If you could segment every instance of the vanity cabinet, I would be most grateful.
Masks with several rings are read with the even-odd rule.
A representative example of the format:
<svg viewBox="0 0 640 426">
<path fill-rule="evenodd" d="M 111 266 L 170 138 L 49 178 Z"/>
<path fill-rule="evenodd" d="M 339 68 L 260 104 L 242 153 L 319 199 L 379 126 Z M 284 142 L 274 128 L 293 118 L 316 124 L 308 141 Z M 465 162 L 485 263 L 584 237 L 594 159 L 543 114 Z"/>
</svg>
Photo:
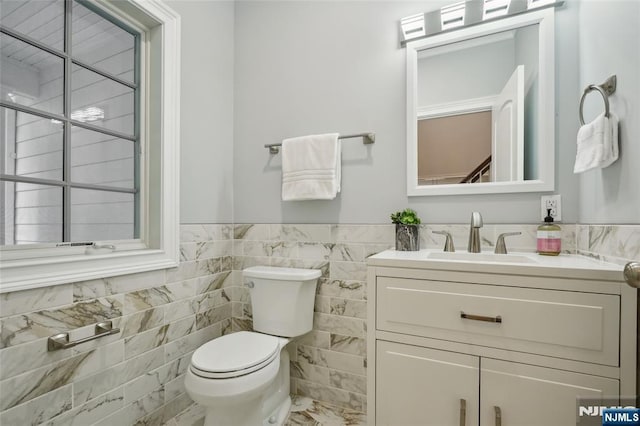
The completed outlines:
<svg viewBox="0 0 640 426">
<path fill-rule="evenodd" d="M 567 425 L 576 424 L 577 398 L 608 398 L 635 394 L 636 293 L 622 281 L 622 275 L 609 270 L 589 269 L 520 267 L 505 264 L 477 265 L 469 262 L 419 261 L 416 255 L 388 254 L 384 252 L 369 259 L 368 278 L 369 319 L 368 342 L 368 424 L 387 425 Z"/>
<path fill-rule="evenodd" d="M 480 425 L 491 425 L 498 424 L 496 419 L 498 407 L 503 425 L 574 425 L 576 421 L 576 402 L 578 397 L 587 398 L 598 398 L 619 395 L 619 380 L 590 375 L 486 358 L 481 358 L 480 383 L 481 406 Z"/>
<path fill-rule="evenodd" d="M 380 341 L 377 347 L 377 396 L 376 419 L 378 425 L 422 425 L 427 418 L 430 424 L 439 425 L 477 424 L 479 393 L 479 357 L 390 342 Z"/>
<path fill-rule="evenodd" d="M 619 394 L 618 380 L 487 358 L 384 341 L 377 341 L 376 388 L 376 425 L 496 425 L 500 423 L 507 425 L 575 425 L 576 399 L 580 397 L 596 398 Z"/>
</svg>

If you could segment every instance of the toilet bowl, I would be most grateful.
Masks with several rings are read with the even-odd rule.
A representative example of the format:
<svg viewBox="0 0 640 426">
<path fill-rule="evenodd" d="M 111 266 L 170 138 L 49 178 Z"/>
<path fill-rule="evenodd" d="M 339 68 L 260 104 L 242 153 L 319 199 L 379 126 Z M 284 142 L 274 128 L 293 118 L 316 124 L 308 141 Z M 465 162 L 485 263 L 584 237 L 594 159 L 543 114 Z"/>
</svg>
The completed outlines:
<svg viewBox="0 0 640 426">
<path fill-rule="evenodd" d="M 280 394 L 288 398 L 288 365 L 289 358 L 285 348 L 288 339 L 252 332 L 243 331 L 215 339 L 200 347 L 193 355 L 191 364 L 185 378 L 185 386 L 193 400 L 207 408 L 207 425 L 262 425 L 264 418 L 268 419 L 274 416 L 273 412 L 276 407 L 268 406 L 263 407 L 266 390 L 271 395 L 279 390 L 272 385 L 287 385 Z M 285 402 L 283 397 L 278 402 L 278 406 Z"/>
<path fill-rule="evenodd" d="M 195 351 L 185 378 L 185 389 L 194 401 L 206 407 L 205 426 L 237 426 L 282 425 L 287 417 L 291 403 L 289 392 L 289 357 L 286 346 L 292 337 L 304 334 L 312 329 L 316 281 L 321 271 L 293 268 L 253 267 L 244 270 L 245 285 L 249 288 L 253 310 L 254 332 L 244 331 L 222 336 L 206 343 Z"/>
</svg>

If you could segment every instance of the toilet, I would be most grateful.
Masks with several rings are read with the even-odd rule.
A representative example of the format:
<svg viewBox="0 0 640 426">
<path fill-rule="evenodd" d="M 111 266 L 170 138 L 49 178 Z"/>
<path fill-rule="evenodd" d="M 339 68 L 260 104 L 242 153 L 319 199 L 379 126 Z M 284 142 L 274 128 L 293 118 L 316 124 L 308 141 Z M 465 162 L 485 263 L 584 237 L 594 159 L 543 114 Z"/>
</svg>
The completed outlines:
<svg viewBox="0 0 640 426">
<path fill-rule="evenodd" d="M 205 426 L 262 426 L 283 425 L 292 403 L 289 394 L 289 356 L 285 347 L 292 338 L 312 331 L 316 283 L 321 274 L 321 270 L 260 266 L 243 269 L 243 284 L 250 289 L 254 332 L 243 331 L 222 336 L 206 343 L 195 351 L 185 378 L 185 389 L 192 399 L 206 408 Z"/>
</svg>

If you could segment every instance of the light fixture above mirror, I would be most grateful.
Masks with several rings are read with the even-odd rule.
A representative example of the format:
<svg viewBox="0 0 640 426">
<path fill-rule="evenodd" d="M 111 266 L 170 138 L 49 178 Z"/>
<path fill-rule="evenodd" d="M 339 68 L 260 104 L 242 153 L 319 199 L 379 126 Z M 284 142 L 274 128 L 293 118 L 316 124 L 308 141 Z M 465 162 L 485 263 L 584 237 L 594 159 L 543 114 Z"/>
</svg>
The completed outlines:
<svg viewBox="0 0 640 426">
<path fill-rule="evenodd" d="M 565 1 L 546 0 L 466 0 L 449 5 L 433 11 L 412 15 L 402 19 L 400 23 L 402 47 L 411 41 L 436 35 L 445 32 L 463 28 L 538 10 L 551 7 L 561 7 Z"/>
<path fill-rule="evenodd" d="M 464 1 L 457 3 L 444 7 L 440 9 L 440 21 L 442 30 L 449 30 L 455 28 L 464 26 L 465 22 L 465 15 L 466 5 Z"/>
<path fill-rule="evenodd" d="M 508 14 L 511 0 L 483 0 L 483 15 L 482 20 L 484 21 L 506 15 Z"/>
</svg>

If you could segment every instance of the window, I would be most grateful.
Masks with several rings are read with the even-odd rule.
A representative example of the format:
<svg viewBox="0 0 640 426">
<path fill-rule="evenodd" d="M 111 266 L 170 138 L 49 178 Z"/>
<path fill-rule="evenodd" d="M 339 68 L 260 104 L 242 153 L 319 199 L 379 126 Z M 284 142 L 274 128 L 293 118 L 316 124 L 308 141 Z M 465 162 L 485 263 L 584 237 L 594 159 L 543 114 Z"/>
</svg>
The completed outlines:
<svg viewBox="0 0 640 426">
<path fill-rule="evenodd" d="M 0 55 L 2 69 L 0 91 L 0 191 L 2 195 L 0 233 L 2 282 L 0 292 L 5 291 L 175 266 L 177 262 L 177 182 L 179 106 L 179 17 L 162 3 L 131 0 L 119 2 L 67 0 L 4 0 L 0 12 Z"/>
<path fill-rule="evenodd" d="M 0 169 L 6 210 L 0 244 L 4 245 L 134 239 L 138 237 L 139 185 L 139 114 L 136 109 L 139 92 L 139 34 L 129 30 L 121 23 L 100 15 L 80 3 L 60 0 L 49 2 L 31 0 L 5 3 L 2 9 L 2 24 L 7 27 L 0 36 L 2 67 L 10 72 L 2 81 L 1 99 L 5 126 L 0 140 L 5 156 Z M 44 36 L 39 29 L 52 16 L 46 10 L 55 9 L 51 36 Z M 25 20 L 23 10 L 35 8 Z M 72 19 L 62 19 L 61 11 Z M 29 38 L 29 34 L 37 35 L 38 39 Z"/>
</svg>

